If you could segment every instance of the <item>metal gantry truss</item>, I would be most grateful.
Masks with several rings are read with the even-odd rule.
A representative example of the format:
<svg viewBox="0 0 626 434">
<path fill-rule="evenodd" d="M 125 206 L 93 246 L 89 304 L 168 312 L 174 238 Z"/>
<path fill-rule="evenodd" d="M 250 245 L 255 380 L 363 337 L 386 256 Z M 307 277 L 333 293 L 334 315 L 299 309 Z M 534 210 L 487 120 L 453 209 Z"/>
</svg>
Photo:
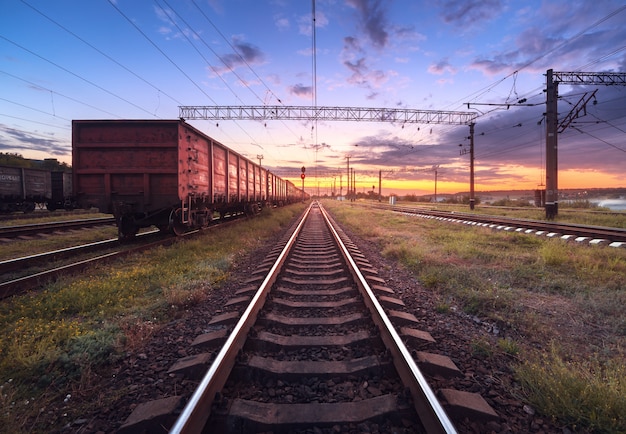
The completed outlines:
<svg viewBox="0 0 626 434">
<path fill-rule="evenodd" d="M 599 85 L 626 85 L 626 72 L 622 72 L 612 73 L 608 72 L 604 73 L 590 72 L 552 72 L 552 79 L 560 84 L 574 84 L 578 85 L 582 84 Z"/>
<path fill-rule="evenodd" d="M 457 125 L 469 125 L 475 122 L 477 114 L 472 112 L 384 108 L 379 108 L 311 106 L 275 106 L 264 105 L 260 106 L 179 106 L 179 117 L 188 120 L 200 119 L 207 120 L 302 120 L 385 122 L 407 124 L 434 124 Z"/>
<path fill-rule="evenodd" d="M 337 107 L 329 106 L 278 106 L 263 105 L 259 106 L 179 106 L 179 118 L 186 120 L 251 120 L 260 121 L 273 120 L 338 121 L 383 122 L 402 124 L 426 124 L 465 125 L 470 127 L 471 156 L 470 161 L 470 208 L 474 210 L 474 167 L 473 144 L 474 126 L 478 114 L 473 112 L 390 108 Z M 348 160 L 348 179 L 350 179 L 349 158 Z M 379 192 L 381 187 L 379 179 Z"/>
</svg>

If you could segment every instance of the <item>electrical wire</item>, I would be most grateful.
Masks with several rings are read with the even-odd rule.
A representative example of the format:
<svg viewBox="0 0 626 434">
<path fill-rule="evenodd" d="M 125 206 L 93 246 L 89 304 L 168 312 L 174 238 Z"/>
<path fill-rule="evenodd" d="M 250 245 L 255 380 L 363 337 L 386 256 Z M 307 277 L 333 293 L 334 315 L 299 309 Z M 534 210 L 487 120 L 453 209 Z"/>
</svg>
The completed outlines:
<svg viewBox="0 0 626 434">
<path fill-rule="evenodd" d="M 144 108 L 111 91 L 76 73 L 46 58 L 23 46 L 1 35 L 0 34 L 0 38 L 38 58 L 50 64 L 75 77 L 104 92 L 136 108 L 150 115 L 151 116 L 156 117 L 150 112 Z"/>
<path fill-rule="evenodd" d="M 207 94 L 203 88 L 199 85 L 170 57 L 144 32 L 138 27 L 136 23 L 127 16 L 116 4 L 115 0 L 108 0 L 109 4 L 133 27 L 162 55 L 186 78 L 204 95 L 214 104 L 218 105 L 217 104 L 212 97 Z"/>
<path fill-rule="evenodd" d="M 24 0 L 19 0 L 24 4 L 36 12 L 80 41 L 101 55 L 125 70 L 154 89 L 166 96 L 179 105 L 183 105 L 178 100 L 150 82 L 121 63 L 81 37 L 47 15 Z"/>
<path fill-rule="evenodd" d="M 65 98 L 69 100 L 93 109 L 97 110 L 114 117 L 120 118 L 120 116 L 97 107 L 91 104 L 84 102 L 53 90 L 42 86 L 33 82 L 17 76 L 6 71 L 0 70 L 0 72 L 17 80 L 22 81 L 37 89 L 41 89 L 50 92 L 54 94 Z"/>
</svg>

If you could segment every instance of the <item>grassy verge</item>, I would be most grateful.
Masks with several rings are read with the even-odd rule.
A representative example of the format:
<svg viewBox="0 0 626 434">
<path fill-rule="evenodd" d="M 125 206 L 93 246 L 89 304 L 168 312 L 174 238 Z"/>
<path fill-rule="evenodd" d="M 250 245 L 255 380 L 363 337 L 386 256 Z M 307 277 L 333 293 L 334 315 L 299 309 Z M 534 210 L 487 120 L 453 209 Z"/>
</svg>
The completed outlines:
<svg viewBox="0 0 626 434">
<path fill-rule="evenodd" d="M 262 241 L 276 234 L 298 213 L 302 211 L 303 205 L 265 211 L 257 218 L 232 226 L 211 231 L 193 239 L 126 259 L 122 262 L 94 268 L 76 277 L 63 279 L 35 294 L 18 297 L 0 304 L 0 424 L 10 432 L 25 432 L 24 421 L 35 418 L 49 400 L 58 399 L 61 392 L 83 387 L 98 367 L 113 362 L 124 351 L 141 345 L 161 324 L 181 315 L 186 308 L 203 301 L 208 293 L 218 287 L 227 278 L 237 257 L 259 247 Z"/>
<path fill-rule="evenodd" d="M 466 312 L 497 323 L 508 337 L 498 343 L 503 352 L 514 353 L 519 362 L 514 368 L 527 399 L 543 414 L 567 424 L 596 432 L 626 432 L 626 361 L 626 280 L 626 249 L 582 245 L 521 234 L 453 224 L 402 215 L 329 201 L 324 203 L 337 219 L 360 236 L 378 244 L 383 255 L 414 273 L 423 286 L 430 289 L 438 300 L 437 311 L 454 313 L 453 306 Z"/>
<path fill-rule="evenodd" d="M 510 217 L 537 220 L 542 221 L 547 219 L 544 208 L 530 207 L 526 207 L 514 209 L 502 207 L 496 207 L 479 204 L 472 210 L 466 205 L 439 203 L 435 204 L 403 201 L 397 205 L 407 206 L 424 207 L 441 211 L 449 211 Z M 611 212 L 609 209 L 601 210 L 597 208 L 583 209 L 568 208 L 567 205 L 563 205 L 559 204 L 559 212 L 554 221 L 561 223 L 583 224 L 585 225 L 615 227 L 620 228 L 626 228 L 626 212 Z"/>
</svg>

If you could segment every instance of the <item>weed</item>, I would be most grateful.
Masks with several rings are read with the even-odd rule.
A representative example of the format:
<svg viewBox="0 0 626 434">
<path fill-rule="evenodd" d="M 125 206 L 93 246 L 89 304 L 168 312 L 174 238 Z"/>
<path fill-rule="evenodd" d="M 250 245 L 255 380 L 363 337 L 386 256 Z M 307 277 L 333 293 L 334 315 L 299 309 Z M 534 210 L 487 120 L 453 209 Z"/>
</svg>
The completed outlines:
<svg viewBox="0 0 626 434">
<path fill-rule="evenodd" d="M 441 313 L 447 313 L 451 310 L 451 306 L 447 303 L 443 302 L 439 302 L 435 307 L 436 312 Z"/>
<path fill-rule="evenodd" d="M 594 361 L 577 362 L 564 360 L 553 346 L 552 352 L 516 366 L 516 375 L 528 400 L 541 410 L 544 415 L 558 419 L 577 428 L 579 427 L 594 432 L 626 432 L 626 380 L 626 365 L 623 361 L 616 361 L 605 364 Z"/>
<path fill-rule="evenodd" d="M 504 353 L 512 356 L 516 356 L 520 352 L 520 348 L 517 342 L 509 338 L 503 338 L 498 340 L 498 346 Z"/>
<path fill-rule="evenodd" d="M 475 339 L 470 344 L 472 353 L 474 356 L 486 358 L 493 356 L 493 348 L 489 341 L 485 339 Z"/>
</svg>

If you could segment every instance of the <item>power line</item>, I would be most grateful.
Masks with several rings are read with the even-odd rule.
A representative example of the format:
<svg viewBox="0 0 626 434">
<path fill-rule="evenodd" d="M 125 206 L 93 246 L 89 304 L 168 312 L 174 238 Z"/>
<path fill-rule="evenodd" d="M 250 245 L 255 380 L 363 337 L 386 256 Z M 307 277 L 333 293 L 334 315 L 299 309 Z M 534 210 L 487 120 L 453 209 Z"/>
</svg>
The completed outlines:
<svg viewBox="0 0 626 434">
<path fill-rule="evenodd" d="M 32 107 L 13 101 L 0 97 L 0 100 L 16 105 L 35 111 L 41 113 L 55 117 L 66 121 L 71 122 L 71 120 L 63 117 L 57 116 L 53 113 L 51 113 Z"/>
<path fill-rule="evenodd" d="M 85 78 L 56 63 L 13 41 L 1 35 L 0 34 L 0 38 L 29 53 L 46 62 L 51 64 L 56 67 L 93 86 L 114 97 L 119 99 L 136 108 L 147 113 L 152 116 L 157 117 L 145 109 L 120 96 Z"/>
<path fill-rule="evenodd" d="M 113 0 L 108 0 L 109 4 L 124 18 L 158 51 L 184 76 L 202 93 L 212 102 L 215 104 L 216 103 L 185 71 L 175 62 L 151 39 L 126 15 L 119 9 Z"/>
<path fill-rule="evenodd" d="M 172 23 L 176 27 L 186 40 L 194 49 L 196 52 L 222 81 L 224 84 L 239 101 L 243 102 L 223 77 L 217 72 L 215 67 L 211 64 L 190 39 L 186 33 L 179 26 L 174 19 L 171 18 L 169 13 L 155 0 L 155 2 Z M 168 4 L 166 0 L 162 0 L 165 4 L 196 36 L 201 42 L 219 58 L 215 52 L 204 40 L 184 19 L 180 14 Z M 249 88 L 245 82 L 237 75 L 235 71 L 231 69 L 231 71 L 239 78 L 240 82 Z M 257 96 L 259 100 L 261 99 Z"/>
<path fill-rule="evenodd" d="M 139 75 L 110 56 L 67 28 L 25 1 L 25 0 L 20 1 L 29 7 L 42 16 L 68 33 L 94 50 L 106 58 L 122 68 L 137 78 L 150 86 L 154 89 L 171 99 L 173 101 L 180 105 L 181 103 L 173 97 Z"/>
<path fill-rule="evenodd" d="M 595 136 L 574 126 L 570 127 L 583 134 L 584 134 L 588 135 L 593 138 L 608 145 L 609 146 L 618 150 L 626 153 L 626 149 L 621 148 Z"/>
<path fill-rule="evenodd" d="M 65 98 L 69 100 L 83 105 L 94 109 L 115 117 L 120 117 L 120 116 L 99 108 L 90 104 L 68 96 L 48 88 L 46 88 L 40 85 L 20 77 L 14 75 L 5 71 L 0 70 L 0 72 L 13 78 L 24 82 L 39 89 L 47 91 Z"/>
<path fill-rule="evenodd" d="M 62 129 L 67 130 L 71 130 L 71 128 L 66 126 L 61 126 L 42 122 L 15 116 L 3 113 L 0 113 L 0 116 L 11 118 L 24 121 L 31 123 L 48 126 L 50 127 Z M 10 102 L 12 101 L 7 101 Z M 27 131 L 22 131 L 25 132 Z"/>
<path fill-rule="evenodd" d="M 199 10 L 201 14 L 211 25 L 215 30 L 225 41 L 229 45 L 233 51 L 240 59 L 246 65 L 259 81 L 266 89 L 276 100 L 280 104 L 282 104 L 281 98 L 280 100 L 271 89 L 256 72 L 245 59 L 217 27 L 213 22 L 197 4 L 195 0 L 192 0 L 192 4 Z M 225 66 L 232 70 L 224 61 Z M 221 57 L 216 55 L 222 61 Z"/>
</svg>

